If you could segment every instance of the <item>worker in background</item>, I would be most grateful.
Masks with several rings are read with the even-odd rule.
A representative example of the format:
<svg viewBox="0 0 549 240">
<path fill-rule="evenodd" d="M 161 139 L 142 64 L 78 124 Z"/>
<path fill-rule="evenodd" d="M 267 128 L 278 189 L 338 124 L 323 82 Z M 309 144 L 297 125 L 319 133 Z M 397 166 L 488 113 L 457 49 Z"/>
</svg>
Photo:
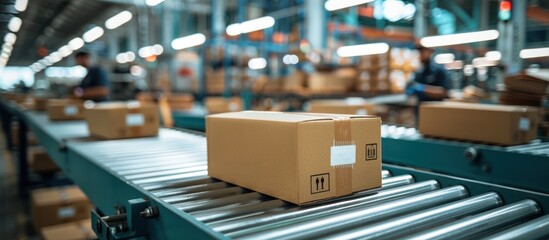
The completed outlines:
<svg viewBox="0 0 549 240">
<path fill-rule="evenodd" d="M 73 93 L 75 97 L 85 100 L 90 100 L 98 102 L 108 101 L 110 93 L 110 85 L 107 79 L 106 73 L 101 67 L 96 65 L 92 65 L 91 59 L 89 53 L 85 52 L 78 52 L 75 56 L 75 60 L 77 64 L 87 69 L 87 73 L 78 87 L 74 88 Z"/>
<path fill-rule="evenodd" d="M 433 49 L 427 48 L 420 45 L 416 48 L 419 50 L 421 66 L 414 75 L 413 80 L 408 85 L 406 92 L 409 95 L 416 95 L 419 102 L 426 101 L 440 101 L 447 97 L 447 92 L 450 87 L 450 81 L 447 70 L 441 65 L 435 63 L 432 59 Z"/>
</svg>

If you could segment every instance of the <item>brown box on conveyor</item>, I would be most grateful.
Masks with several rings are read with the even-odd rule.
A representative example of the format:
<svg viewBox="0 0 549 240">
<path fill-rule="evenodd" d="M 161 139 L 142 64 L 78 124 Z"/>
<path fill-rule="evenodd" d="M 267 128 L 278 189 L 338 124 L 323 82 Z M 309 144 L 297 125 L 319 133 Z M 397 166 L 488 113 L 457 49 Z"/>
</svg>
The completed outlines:
<svg viewBox="0 0 549 240">
<path fill-rule="evenodd" d="M 50 120 L 80 120 L 84 118 L 84 105 L 82 100 L 70 99 L 51 99 L 47 101 L 46 111 L 47 110 Z"/>
<path fill-rule="evenodd" d="M 153 136 L 158 135 L 159 123 L 159 114 L 157 106 L 152 104 L 140 104 L 136 102 L 131 102 L 127 103 L 121 102 L 115 102 L 111 103 L 99 104 L 85 110 L 85 116 L 90 134 L 95 137 L 106 139 L 112 139 L 131 138 Z"/>
<path fill-rule="evenodd" d="M 208 168 L 209 176 L 297 204 L 303 204 L 347 195 L 360 191 L 381 187 L 381 122 L 380 117 L 349 115 L 301 113 L 265 112 L 246 111 L 206 116 L 206 122 L 208 149 Z"/>
<path fill-rule="evenodd" d="M 209 114 L 217 113 L 232 112 L 238 111 L 241 111 L 243 108 L 242 103 L 243 105 L 242 100 L 238 97 L 227 98 L 219 97 L 207 97 L 205 100 L 205 107 Z"/>
<path fill-rule="evenodd" d="M 433 103 L 425 103 L 420 106 L 419 130 L 423 135 L 461 140 L 465 140 L 503 145 L 510 145 L 526 143 L 536 138 L 536 132 L 538 124 L 539 113 L 537 108 L 514 106 L 508 106 L 467 103 L 447 102 Z"/>
<path fill-rule="evenodd" d="M 309 112 L 318 113 L 346 114 L 367 115 L 375 115 L 375 105 L 370 103 L 360 101 L 344 100 L 311 100 L 309 103 Z"/>
</svg>

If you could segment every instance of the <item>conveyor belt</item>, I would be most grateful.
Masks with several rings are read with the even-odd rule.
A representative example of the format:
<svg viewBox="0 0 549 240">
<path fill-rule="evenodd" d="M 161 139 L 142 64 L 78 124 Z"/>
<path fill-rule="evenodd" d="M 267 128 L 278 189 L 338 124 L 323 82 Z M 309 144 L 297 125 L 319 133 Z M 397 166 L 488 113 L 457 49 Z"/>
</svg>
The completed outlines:
<svg viewBox="0 0 549 240">
<path fill-rule="evenodd" d="M 416 129 L 391 125 L 382 125 L 382 151 L 384 163 L 389 163 L 427 169 L 440 173 L 525 189 L 546 193 L 549 193 L 549 175 L 546 171 L 549 167 L 549 142 L 544 142 L 538 139 L 526 144 L 506 147 L 444 139 L 424 138 Z"/>
<path fill-rule="evenodd" d="M 472 226 L 479 221 L 501 221 L 483 228 L 475 227 L 468 229 L 467 234 L 487 232 L 521 222 L 540 215 L 542 209 L 533 201 L 527 200 L 510 205 L 504 205 L 501 196 L 494 192 L 473 196 L 461 185 L 443 188 L 435 181 L 424 181 L 416 183 L 411 175 L 391 176 L 388 171 L 383 171 L 383 188 L 376 194 L 368 191 L 310 206 L 301 207 L 230 184 L 218 181 L 207 176 L 206 154 L 206 142 L 203 136 L 169 130 L 162 130 L 161 137 L 118 141 L 101 141 L 87 142 L 74 145 L 74 149 L 103 165 L 128 181 L 150 192 L 161 200 L 189 214 L 215 230 L 233 238 L 254 239 L 296 239 L 326 237 L 336 233 L 334 237 L 361 236 L 369 236 L 372 229 L 363 225 L 375 222 L 377 227 L 376 237 L 389 236 L 394 237 L 412 233 L 446 223 L 451 226 L 463 227 L 457 219 L 467 216 L 473 216 L 465 225 Z M 399 232 L 394 231 L 394 221 L 402 222 Z M 441 233 L 442 238 L 447 236 Z"/>
<path fill-rule="evenodd" d="M 412 171 L 413 175 L 383 171 L 383 187 L 379 192 L 367 191 L 307 206 L 298 206 L 240 187 L 207 177 L 206 142 L 204 137 L 197 134 L 167 129 L 161 129 L 158 137 L 150 138 L 104 141 L 98 141 L 86 138 L 84 122 L 60 123 L 49 123 L 41 113 L 26 112 L 27 120 L 39 134 L 39 140 L 66 141 L 66 148 L 48 149 L 49 151 L 65 153 L 64 158 L 54 159 L 62 168 L 88 195 L 94 204 L 106 214 L 112 213 L 112 206 L 134 198 L 147 198 L 160 208 L 159 219 L 152 220 L 149 229 L 152 238 L 173 238 L 194 237 L 252 239 L 294 239 L 327 238 L 347 239 L 362 238 L 395 238 L 414 235 L 418 240 L 426 237 L 458 239 L 485 237 L 489 235 L 510 236 L 549 236 L 549 228 L 539 228 L 547 225 L 547 217 L 540 218 L 547 195 L 453 178 L 433 174 L 433 179 L 447 179 L 450 184 L 424 178 L 430 174 L 426 172 L 421 176 Z M 506 198 L 510 190 L 522 195 L 523 199 Z M 482 184 L 482 189 L 494 189 L 479 191 L 470 187 Z M 401 169 L 395 166 L 384 165 L 390 169 Z M 50 130 L 50 126 L 56 126 L 55 130 Z M 539 203 L 528 199 L 535 198 Z"/>
</svg>

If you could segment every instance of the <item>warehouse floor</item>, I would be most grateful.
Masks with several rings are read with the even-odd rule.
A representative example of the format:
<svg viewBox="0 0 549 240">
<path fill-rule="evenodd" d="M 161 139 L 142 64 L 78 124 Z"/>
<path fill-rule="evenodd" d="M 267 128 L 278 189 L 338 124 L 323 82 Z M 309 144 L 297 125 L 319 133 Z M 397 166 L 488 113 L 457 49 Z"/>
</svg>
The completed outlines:
<svg viewBox="0 0 549 240">
<path fill-rule="evenodd" d="M 13 156 L 9 151 L 5 149 L 4 136 L 0 134 L 0 146 L 2 146 L 0 150 L 1 154 L 0 155 L 0 216 L 4 216 L 0 218 L 0 239 L 39 239 L 34 232 L 30 223 L 28 211 L 28 201 L 22 201 L 17 190 L 16 168 Z"/>
</svg>

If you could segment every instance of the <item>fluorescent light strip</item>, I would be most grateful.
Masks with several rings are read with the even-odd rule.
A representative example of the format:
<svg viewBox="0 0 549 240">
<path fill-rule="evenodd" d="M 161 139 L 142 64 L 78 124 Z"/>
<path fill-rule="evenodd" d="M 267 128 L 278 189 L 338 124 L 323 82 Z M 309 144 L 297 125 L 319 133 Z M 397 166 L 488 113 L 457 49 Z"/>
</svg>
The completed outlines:
<svg viewBox="0 0 549 240">
<path fill-rule="evenodd" d="M 138 55 L 143 58 L 145 58 L 149 57 L 153 55 L 153 51 L 151 46 L 145 46 L 147 47 L 143 47 L 138 50 Z"/>
<path fill-rule="evenodd" d="M 12 45 L 16 42 L 17 38 L 17 36 L 13 33 L 7 33 L 4 38 L 4 42 Z"/>
<path fill-rule="evenodd" d="M 171 47 L 176 50 L 180 50 L 192 47 L 198 46 L 204 44 L 206 40 L 206 36 L 204 34 L 200 33 L 196 33 L 191 35 L 175 39 L 171 42 Z"/>
<path fill-rule="evenodd" d="M 363 4 L 374 1 L 372 0 L 329 0 L 325 2 L 324 6 L 327 11 L 333 11 L 351 7 Z"/>
<path fill-rule="evenodd" d="M 8 25 L 8 29 L 12 32 L 18 32 L 20 29 L 22 24 L 22 20 L 20 18 L 16 17 L 12 17 L 9 22 Z"/>
<path fill-rule="evenodd" d="M 128 11 L 123 11 L 105 21 L 105 27 L 108 29 L 112 29 L 110 30 L 117 28 L 125 23 L 126 23 L 132 19 L 132 13 Z"/>
<path fill-rule="evenodd" d="M 103 28 L 97 26 L 93 28 L 84 33 L 82 39 L 86 42 L 92 42 L 96 40 L 101 37 L 104 33 L 104 32 Z"/>
<path fill-rule="evenodd" d="M 474 58 L 472 61 L 473 66 L 477 68 L 481 67 L 496 66 L 498 62 L 496 61 L 490 60 L 485 57 L 477 57 L 479 58 Z"/>
<path fill-rule="evenodd" d="M 375 43 L 371 44 L 364 44 L 358 45 L 344 46 L 337 49 L 337 53 L 339 57 L 351 57 L 360 56 L 371 55 L 387 53 L 389 49 L 389 45 L 386 43 Z"/>
<path fill-rule="evenodd" d="M 267 63 L 266 59 L 264 58 L 253 58 L 249 60 L 248 65 L 249 68 L 255 70 L 262 69 L 266 67 Z"/>
<path fill-rule="evenodd" d="M 425 37 L 420 40 L 422 46 L 431 48 L 436 47 L 455 45 L 486 41 L 494 40 L 499 37 L 499 32 L 496 30 L 488 30 L 484 31 L 472 32 L 466 33 L 452 34 L 446 35 Z"/>
<path fill-rule="evenodd" d="M 489 51 L 485 53 L 485 58 L 492 61 L 499 61 L 501 58 L 501 53 L 498 51 Z"/>
<path fill-rule="evenodd" d="M 226 33 L 231 36 L 235 36 L 239 35 L 243 33 L 247 33 L 265 29 L 268 28 L 273 27 L 275 23 L 276 22 L 274 18 L 270 16 L 267 16 L 255 19 L 246 21 L 241 23 L 236 23 L 229 25 L 226 29 Z"/>
<path fill-rule="evenodd" d="M 58 51 L 62 57 L 66 57 L 70 55 L 71 53 L 72 55 L 73 50 L 67 45 L 63 46 L 62 46 Z"/>
<path fill-rule="evenodd" d="M 531 58 L 548 57 L 549 55 L 549 47 L 544 47 L 546 48 L 539 48 L 525 49 L 521 50 L 519 54 L 520 58 L 526 59 Z"/>
<path fill-rule="evenodd" d="M 439 54 L 435 55 L 434 60 L 437 64 L 447 64 L 452 63 L 455 59 L 455 55 L 452 53 L 441 53 L 443 54 Z"/>
<path fill-rule="evenodd" d="M 81 38 L 78 37 L 73 39 L 68 43 L 69 48 L 75 51 L 79 49 L 85 45 L 84 40 Z"/>
<path fill-rule="evenodd" d="M 14 6 L 15 9 L 20 12 L 24 12 L 26 9 L 28 4 L 28 0 L 16 0 Z"/>
<path fill-rule="evenodd" d="M 165 1 L 163 0 L 147 0 L 145 1 L 147 5 L 153 7 L 151 6 L 155 6 Z"/>
</svg>

